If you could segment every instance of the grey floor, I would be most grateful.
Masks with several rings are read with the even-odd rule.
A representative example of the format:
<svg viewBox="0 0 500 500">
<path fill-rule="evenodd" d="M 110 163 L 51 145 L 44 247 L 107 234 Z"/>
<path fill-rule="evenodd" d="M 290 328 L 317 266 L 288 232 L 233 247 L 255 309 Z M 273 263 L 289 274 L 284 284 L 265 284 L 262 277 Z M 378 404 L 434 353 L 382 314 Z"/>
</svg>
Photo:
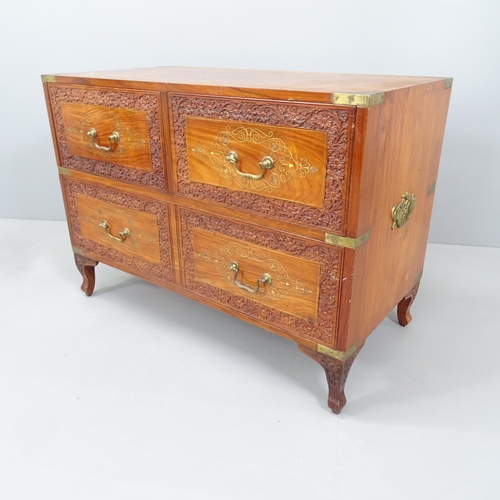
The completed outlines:
<svg viewBox="0 0 500 500">
<path fill-rule="evenodd" d="M 430 245 L 420 293 L 413 307 L 414 321 L 404 330 L 394 322 L 394 313 L 376 329 L 355 362 L 347 384 L 348 403 L 340 417 L 327 410 L 324 372 L 291 342 L 101 264 L 97 267 L 96 293 L 89 299 L 79 290 L 80 277 L 74 265 L 65 223 L 0 219 L 0 499 L 98 500 L 213 499 L 364 499 L 500 499 L 499 475 L 500 461 L 500 249 Z"/>
</svg>

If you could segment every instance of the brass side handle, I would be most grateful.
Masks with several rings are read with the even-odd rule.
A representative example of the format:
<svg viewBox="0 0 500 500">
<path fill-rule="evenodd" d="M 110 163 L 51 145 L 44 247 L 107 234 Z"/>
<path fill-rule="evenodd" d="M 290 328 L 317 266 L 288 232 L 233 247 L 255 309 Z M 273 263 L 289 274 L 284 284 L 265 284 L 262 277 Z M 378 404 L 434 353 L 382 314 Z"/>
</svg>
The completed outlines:
<svg viewBox="0 0 500 500">
<path fill-rule="evenodd" d="M 128 228 L 124 228 L 124 230 L 118 233 L 119 235 L 120 236 L 116 236 L 112 234 L 111 234 L 109 225 L 107 221 L 103 220 L 100 224 L 100 228 L 101 227 L 105 229 L 108 236 L 114 240 L 121 242 L 125 241 L 128 236 L 129 238 L 131 234 L 129 229 Z"/>
<path fill-rule="evenodd" d="M 245 173 L 239 170 L 237 163 L 238 163 L 238 156 L 236 152 L 230 151 L 225 158 L 227 162 L 232 164 L 235 172 L 242 177 L 256 180 L 261 179 L 264 175 L 266 169 L 269 170 L 274 167 L 274 160 L 269 156 L 265 156 L 262 161 L 258 163 L 260 174 L 255 174 Z"/>
<path fill-rule="evenodd" d="M 401 201 L 397 205 L 393 206 L 391 215 L 393 220 L 392 229 L 396 229 L 402 227 L 409 221 L 416 206 L 416 200 L 415 193 L 410 194 L 407 192 L 402 195 Z"/>
<path fill-rule="evenodd" d="M 264 273 L 261 278 L 257 280 L 255 288 L 240 282 L 236 279 L 239 272 L 239 265 L 234 261 L 229 264 L 229 269 L 234 272 L 233 282 L 237 287 L 246 291 L 250 293 L 259 293 L 260 284 L 272 284 L 272 277 L 268 273 Z"/>
<path fill-rule="evenodd" d="M 113 142 L 118 142 L 120 138 L 118 132 L 114 131 L 108 138 L 110 144 L 108 147 L 99 145 L 96 141 L 97 137 L 97 132 L 95 128 L 91 128 L 87 133 L 87 135 L 91 137 L 91 142 L 94 147 L 99 150 L 104 151 L 111 151 L 113 148 Z"/>
</svg>

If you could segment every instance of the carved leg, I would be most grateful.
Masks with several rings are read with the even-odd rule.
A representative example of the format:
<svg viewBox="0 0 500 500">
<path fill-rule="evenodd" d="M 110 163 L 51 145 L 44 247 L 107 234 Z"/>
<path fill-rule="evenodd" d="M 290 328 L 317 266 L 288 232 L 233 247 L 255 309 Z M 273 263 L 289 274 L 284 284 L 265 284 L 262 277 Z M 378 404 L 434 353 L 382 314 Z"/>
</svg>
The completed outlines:
<svg viewBox="0 0 500 500">
<path fill-rule="evenodd" d="M 78 254 L 74 254 L 75 260 L 76 265 L 83 278 L 81 289 L 87 296 L 91 296 L 94 290 L 95 282 L 95 266 L 98 265 L 98 262 Z"/>
<path fill-rule="evenodd" d="M 331 350 L 332 355 L 322 353 L 299 344 L 298 346 L 301 351 L 319 363 L 325 371 L 329 390 L 328 401 L 328 405 L 334 413 L 339 414 L 347 402 L 344 391 L 344 387 L 351 367 L 362 346 L 356 348 L 355 352 L 347 353 Z"/>
<path fill-rule="evenodd" d="M 412 318 L 410 311 L 411 306 L 417 294 L 420 282 L 417 282 L 413 287 L 398 304 L 397 309 L 397 315 L 399 324 L 404 327 L 408 325 L 411 322 Z"/>
</svg>

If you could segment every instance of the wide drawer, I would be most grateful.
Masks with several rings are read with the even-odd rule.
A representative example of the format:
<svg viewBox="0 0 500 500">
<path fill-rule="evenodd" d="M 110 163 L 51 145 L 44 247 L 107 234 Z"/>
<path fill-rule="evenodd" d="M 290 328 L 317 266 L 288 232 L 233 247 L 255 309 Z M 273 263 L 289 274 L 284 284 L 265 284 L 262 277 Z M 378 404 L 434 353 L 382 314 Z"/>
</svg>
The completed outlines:
<svg viewBox="0 0 500 500">
<path fill-rule="evenodd" d="M 75 86 L 50 85 L 49 89 L 62 166 L 139 184 L 161 188 L 165 187 L 164 163 L 161 142 L 159 102 L 159 93 L 154 93 L 113 91 Z"/>
<path fill-rule="evenodd" d="M 210 300 L 232 308 L 251 318 L 256 318 L 305 338 L 331 344 L 334 340 L 337 314 L 341 249 L 320 244 L 292 236 L 287 236 L 265 229 L 242 224 L 210 215 L 179 208 L 178 214 L 181 230 L 180 242 L 183 267 L 184 286 L 189 290 Z"/>
<path fill-rule="evenodd" d="M 63 184 L 73 245 L 79 249 L 94 255 L 97 259 L 101 258 L 109 263 L 116 263 L 123 267 L 146 277 L 151 276 L 172 282 L 172 271 L 168 219 L 168 209 L 165 204 L 148 200 L 110 189 L 96 186 L 64 178 Z"/>
<path fill-rule="evenodd" d="M 176 190 L 178 194 L 219 203 L 243 210 L 249 210 L 302 224 L 325 227 L 333 231 L 342 231 L 345 220 L 346 180 L 350 158 L 351 135 L 355 109 L 330 105 L 248 99 L 237 99 L 171 94 L 169 100 L 173 141 L 174 163 L 176 167 Z"/>
</svg>

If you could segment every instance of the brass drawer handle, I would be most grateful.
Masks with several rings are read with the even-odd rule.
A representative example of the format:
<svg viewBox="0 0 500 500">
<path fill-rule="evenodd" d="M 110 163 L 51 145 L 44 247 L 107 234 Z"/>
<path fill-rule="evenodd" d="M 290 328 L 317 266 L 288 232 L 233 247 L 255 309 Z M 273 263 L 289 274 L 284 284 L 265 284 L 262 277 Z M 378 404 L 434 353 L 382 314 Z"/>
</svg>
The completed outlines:
<svg viewBox="0 0 500 500">
<path fill-rule="evenodd" d="M 260 174 L 253 174 L 241 172 L 238 168 L 237 164 L 238 160 L 238 156 L 236 152 L 230 151 L 226 157 L 225 160 L 232 164 L 235 172 L 242 177 L 257 180 L 262 178 L 266 169 L 269 170 L 274 167 L 274 160 L 269 156 L 265 156 L 261 162 L 259 162 Z"/>
<path fill-rule="evenodd" d="M 125 241 L 128 236 L 129 238 L 131 234 L 129 229 L 128 228 L 124 228 L 123 232 L 119 232 L 119 236 L 114 236 L 116 235 L 111 234 L 108 222 L 104 220 L 100 223 L 100 227 L 104 228 L 106 231 L 108 236 L 113 239 L 117 241 L 121 242 Z"/>
<path fill-rule="evenodd" d="M 415 193 L 409 194 L 409 191 L 403 194 L 400 202 L 392 208 L 392 221 L 393 219 L 392 229 L 396 229 L 402 227 L 409 221 L 416 206 L 416 200 Z"/>
<path fill-rule="evenodd" d="M 257 284 L 256 287 L 252 287 L 238 281 L 237 276 L 239 272 L 239 265 L 234 261 L 229 264 L 229 269 L 234 272 L 234 276 L 233 281 L 236 286 L 250 293 L 258 293 L 261 284 L 272 284 L 272 277 L 268 273 L 264 273 L 261 278 L 257 280 Z"/>
<path fill-rule="evenodd" d="M 103 151 L 111 151 L 113 148 L 113 142 L 118 142 L 120 138 L 118 132 L 114 131 L 108 138 L 110 143 L 109 147 L 99 145 L 96 141 L 97 137 L 97 131 L 93 128 L 91 128 L 86 134 L 92 138 L 92 145 L 97 149 Z"/>
</svg>

